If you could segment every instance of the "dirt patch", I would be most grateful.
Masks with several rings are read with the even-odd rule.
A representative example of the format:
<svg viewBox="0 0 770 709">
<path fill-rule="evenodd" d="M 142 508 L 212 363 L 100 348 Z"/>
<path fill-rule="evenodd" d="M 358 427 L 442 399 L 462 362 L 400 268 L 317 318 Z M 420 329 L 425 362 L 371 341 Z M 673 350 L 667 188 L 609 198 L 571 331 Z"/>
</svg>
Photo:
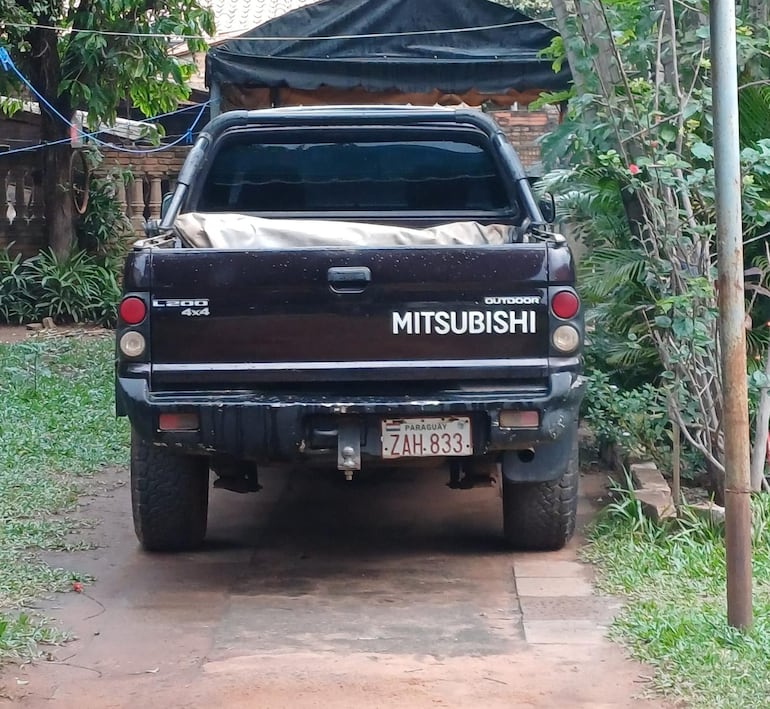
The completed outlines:
<svg viewBox="0 0 770 709">
<path fill-rule="evenodd" d="M 26 340 L 33 333 L 24 326 L 8 325 L 0 325 L 0 344 L 12 344 Z"/>
<path fill-rule="evenodd" d="M 109 336 L 112 331 L 97 325 L 65 325 L 47 329 L 30 329 L 25 325 L 13 325 L 1 324 L 0 329 L 0 344 L 12 344 L 29 340 L 35 340 L 60 337 L 76 337 Z"/>
</svg>

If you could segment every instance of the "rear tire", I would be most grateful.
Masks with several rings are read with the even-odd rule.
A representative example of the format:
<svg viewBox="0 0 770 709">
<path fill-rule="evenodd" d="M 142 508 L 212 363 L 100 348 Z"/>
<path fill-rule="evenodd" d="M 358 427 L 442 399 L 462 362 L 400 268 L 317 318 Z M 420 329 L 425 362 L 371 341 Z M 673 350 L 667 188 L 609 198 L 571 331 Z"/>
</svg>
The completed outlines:
<svg viewBox="0 0 770 709">
<path fill-rule="evenodd" d="M 209 484 L 209 466 L 207 458 L 176 453 L 168 449 L 152 445 L 139 437 L 136 432 L 132 430 L 131 455 L 131 485 L 133 518 L 136 535 L 145 550 L 152 551 L 176 551 L 196 549 L 201 546 L 206 534 Z"/>
<path fill-rule="evenodd" d="M 561 549 L 574 534 L 577 512 L 579 469 L 577 446 L 575 446 L 566 471 L 562 477 L 554 481 L 535 483 L 512 483 L 503 476 L 502 485 L 504 538 L 513 547 L 521 550 L 548 551 Z"/>
</svg>

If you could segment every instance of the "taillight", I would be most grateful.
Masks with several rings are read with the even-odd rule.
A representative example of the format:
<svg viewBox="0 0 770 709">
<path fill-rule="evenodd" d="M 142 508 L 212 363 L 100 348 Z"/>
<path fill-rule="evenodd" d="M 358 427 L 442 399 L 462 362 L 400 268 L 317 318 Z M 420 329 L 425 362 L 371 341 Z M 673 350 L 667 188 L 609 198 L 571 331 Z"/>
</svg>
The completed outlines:
<svg viewBox="0 0 770 709">
<path fill-rule="evenodd" d="M 131 330 L 124 333 L 119 339 L 118 346 L 123 355 L 130 358 L 137 358 L 144 354 L 146 347 L 146 341 L 143 335 L 135 331 Z"/>
<path fill-rule="evenodd" d="M 552 344 L 555 349 L 564 354 L 570 353 L 578 349 L 580 342 L 580 334 L 577 329 L 570 325 L 561 325 L 555 329 L 552 335 Z"/>
<path fill-rule="evenodd" d="M 128 296 L 122 300 L 119 306 L 118 311 L 120 317 L 122 321 L 129 325 L 136 325 L 143 321 L 147 312 L 147 308 L 145 302 L 140 298 L 133 296 Z"/>
<path fill-rule="evenodd" d="M 551 300 L 551 309 L 553 314 L 558 318 L 565 320 L 573 318 L 578 312 L 580 304 L 578 298 L 572 291 L 560 291 L 553 296 Z"/>
</svg>

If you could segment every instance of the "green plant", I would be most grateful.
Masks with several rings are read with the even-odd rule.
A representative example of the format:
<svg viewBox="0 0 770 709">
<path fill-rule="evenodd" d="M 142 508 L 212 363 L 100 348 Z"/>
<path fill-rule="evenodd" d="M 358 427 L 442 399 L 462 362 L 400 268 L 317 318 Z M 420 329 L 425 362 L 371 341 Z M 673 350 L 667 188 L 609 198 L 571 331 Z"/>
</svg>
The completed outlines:
<svg viewBox="0 0 770 709">
<path fill-rule="evenodd" d="M 160 4 L 136 0 L 84 0 L 73 3 L 68 0 L 40 0 L 21 2 L 1 0 L 0 15 L 3 19 L 3 45 L 21 74 L 27 78 L 39 93 L 40 102 L 54 106 L 63 121 L 44 109 L 40 123 L 40 143 L 50 143 L 43 153 L 42 187 L 46 195 L 45 205 L 48 245 L 62 258 L 71 250 L 74 242 L 70 180 L 69 118 L 78 107 L 86 112 L 88 128 L 97 129 L 100 124 L 114 125 L 120 106 L 127 101 L 146 116 L 173 111 L 191 93 L 188 83 L 195 73 L 195 62 L 169 50 L 168 37 L 181 37 L 191 53 L 205 51 L 207 47 L 203 35 L 214 35 L 213 14 L 209 8 L 195 0 L 166 0 Z M 11 70 L 0 73 L 0 95 L 17 100 L 3 101 L 0 107 L 9 112 L 22 109 L 22 100 L 29 99 L 29 91 Z M 161 129 L 154 125 L 147 133 L 157 136 Z"/>
<path fill-rule="evenodd" d="M 573 9 L 562 0 L 553 2 L 563 41 L 550 49 L 555 60 L 561 50 L 569 58 L 575 80 L 575 95 L 570 101 L 566 119 L 543 143 L 546 161 L 557 169 L 543 180 L 557 192 L 561 212 L 574 234 L 588 246 L 588 254 L 581 266 L 582 290 L 598 365 L 615 376 L 630 390 L 651 383 L 679 404 L 671 408 L 688 446 L 703 458 L 715 490 L 720 493 L 723 480 L 723 424 L 716 297 L 713 114 L 708 28 L 701 21 L 704 7 L 658 1 L 648 7 L 636 2 L 612 1 L 578 3 Z M 770 219 L 770 136 L 766 119 L 770 94 L 757 80 L 766 77 L 770 45 L 766 21 L 738 26 L 738 70 L 744 82 L 741 105 L 746 121 L 741 120 L 745 233 L 759 245 Z M 766 283 L 756 284 L 746 307 L 762 313 L 769 292 Z M 767 333 L 764 327 L 748 336 L 753 352 L 766 347 Z"/>
<path fill-rule="evenodd" d="M 112 273 L 98 264 L 84 252 L 78 250 L 63 259 L 56 257 L 51 250 L 42 252 L 26 262 L 28 277 L 37 288 L 36 317 L 48 315 L 57 320 L 71 320 L 82 322 L 91 319 L 96 305 L 101 302 L 117 305 L 117 285 Z"/>
<path fill-rule="evenodd" d="M 20 323 L 32 319 L 34 315 L 33 297 L 28 291 L 30 284 L 25 273 L 25 266 L 20 254 L 11 257 L 8 249 L 2 249 L 0 253 L 0 319 L 5 322 L 14 323 Z"/>
<path fill-rule="evenodd" d="M 96 175 L 91 178 L 89 189 L 89 198 L 85 213 L 78 221 L 76 228 L 77 241 L 79 249 L 94 257 L 98 262 L 118 274 L 129 245 L 134 235 L 133 228 L 117 196 L 117 183 L 127 184 L 131 177 L 130 172 L 113 170 L 104 175 Z M 98 155 L 93 161 L 95 167 L 99 164 L 100 159 Z"/>
<path fill-rule="evenodd" d="M 671 429 L 668 405 L 665 393 L 659 388 L 649 383 L 633 388 L 622 388 L 615 384 L 611 375 L 602 370 L 587 370 L 588 386 L 581 413 L 586 423 L 595 435 L 599 449 L 614 445 L 628 459 L 652 459 L 664 471 L 671 471 Z M 689 452 L 682 456 L 682 476 L 686 479 L 695 479 L 703 472 L 703 462 L 697 454 Z"/>
<path fill-rule="evenodd" d="M 43 645 L 56 645 L 67 639 L 67 635 L 61 631 L 46 624 L 43 620 L 32 618 L 27 614 L 21 613 L 12 616 L 0 617 L 0 657 L 11 657 L 15 659 L 27 659 L 38 654 L 38 646 Z"/>
<path fill-rule="evenodd" d="M 39 380 L 51 376 L 51 370 L 42 358 L 44 351 L 51 355 L 52 349 L 51 345 L 46 348 L 42 342 L 34 340 L 29 340 L 17 344 L 12 353 L 0 350 L 0 367 L 4 375 L 5 385 L 0 388 L 0 392 L 11 387 L 16 391 L 26 390 L 33 396 L 37 394 Z"/>
<path fill-rule="evenodd" d="M 0 252 L 0 315 L 7 322 L 21 322 L 41 319 L 49 316 L 58 322 L 83 322 L 92 321 L 104 324 L 111 324 L 115 321 L 117 306 L 121 293 L 115 274 L 111 269 L 96 262 L 94 258 L 81 251 L 76 251 L 64 258 L 58 258 L 50 249 L 23 261 L 19 256 L 11 258 L 6 250 Z"/>
</svg>

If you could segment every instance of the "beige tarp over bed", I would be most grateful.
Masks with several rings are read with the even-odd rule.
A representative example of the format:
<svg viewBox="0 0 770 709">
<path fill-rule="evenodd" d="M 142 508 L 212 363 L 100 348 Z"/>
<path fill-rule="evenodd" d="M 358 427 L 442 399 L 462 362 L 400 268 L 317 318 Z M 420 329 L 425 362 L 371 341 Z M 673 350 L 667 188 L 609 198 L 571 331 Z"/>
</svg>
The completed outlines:
<svg viewBox="0 0 770 709">
<path fill-rule="evenodd" d="M 268 219 L 241 214 L 222 213 L 191 213 L 181 214 L 175 221 L 174 230 L 185 245 L 196 248 L 233 249 L 268 249 L 342 247 L 439 246 L 473 246 L 508 242 L 511 227 L 503 225 L 483 225 L 476 222 L 458 222 L 425 229 L 413 229 L 391 226 L 350 222 L 317 220 Z"/>
</svg>

